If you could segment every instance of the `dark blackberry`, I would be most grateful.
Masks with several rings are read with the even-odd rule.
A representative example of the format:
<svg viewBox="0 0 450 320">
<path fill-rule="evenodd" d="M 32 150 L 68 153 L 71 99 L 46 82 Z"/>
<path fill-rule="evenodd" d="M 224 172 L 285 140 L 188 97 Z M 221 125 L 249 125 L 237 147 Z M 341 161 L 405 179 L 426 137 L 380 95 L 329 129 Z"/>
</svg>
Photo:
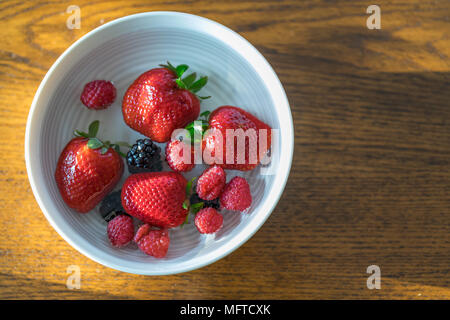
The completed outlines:
<svg viewBox="0 0 450 320">
<path fill-rule="evenodd" d="M 107 222 L 108 222 L 117 216 L 121 214 L 126 214 L 122 206 L 121 199 L 121 190 L 113 192 L 105 197 L 102 201 L 99 208 L 99 211 L 103 219 Z"/>
<path fill-rule="evenodd" d="M 126 158 L 129 172 L 132 173 L 151 172 L 162 171 L 161 150 L 159 146 L 158 146 L 149 139 L 138 139 L 128 152 Z"/>
<path fill-rule="evenodd" d="M 215 200 L 204 200 L 200 198 L 199 197 L 197 193 L 195 191 L 190 197 L 190 203 L 191 205 L 195 203 L 203 202 L 204 204 L 203 208 L 204 207 L 211 207 L 217 210 L 220 210 L 219 198 L 213 199 Z"/>
</svg>

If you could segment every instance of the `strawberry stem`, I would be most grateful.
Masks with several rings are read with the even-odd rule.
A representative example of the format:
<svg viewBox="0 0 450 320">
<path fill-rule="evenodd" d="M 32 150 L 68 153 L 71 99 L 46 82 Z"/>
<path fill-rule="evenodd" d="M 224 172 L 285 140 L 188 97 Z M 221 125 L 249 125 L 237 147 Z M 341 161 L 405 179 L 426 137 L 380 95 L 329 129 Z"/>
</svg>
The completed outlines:
<svg viewBox="0 0 450 320">
<path fill-rule="evenodd" d="M 160 64 L 161 67 L 168 69 L 175 73 L 177 77 L 175 81 L 179 88 L 188 90 L 198 97 L 199 99 L 204 100 L 209 98 L 212 96 L 200 96 L 196 93 L 201 90 L 208 82 L 208 77 L 206 76 L 201 77 L 196 81 L 197 76 L 195 72 L 183 78 L 182 77 L 189 67 L 188 65 L 182 64 L 176 67 L 172 65 L 168 60 L 166 65 Z"/>
<path fill-rule="evenodd" d="M 203 111 L 205 112 L 201 113 L 198 119 L 188 124 L 185 128 L 189 133 L 189 136 L 191 143 L 199 142 L 201 141 L 195 141 L 195 133 L 196 133 L 202 137 L 209 126 L 209 120 L 210 111 Z M 198 125 L 199 123 L 200 121 L 200 125 Z"/>
<path fill-rule="evenodd" d="M 183 208 L 185 209 L 189 209 L 188 213 L 187 213 L 185 221 L 181 224 L 181 227 L 188 223 L 188 218 L 191 213 L 195 215 L 196 214 L 203 208 L 204 204 L 203 202 L 193 203 L 195 204 L 190 204 L 190 197 L 192 193 L 192 188 L 194 180 L 198 177 L 194 177 L 189 181 L 188 182 L 186 186 L 186 198 L 184 202 L 183 203 Z"/>
<path fill-rule="evenodd" d="M 125 158 L 127 156 L 120 151 L 120 146 L 125 146 L 129 148 L 132 147 L 126 142 L 120 142 L 112 143 L 109 141 L 102 142 L 99 138 L 96 137 L 99 129 L 100 121 L 96 120 L 89 125 L 88 129 L 88 133 L 79 130 L 75 130 L 73 134 L 77 137 L 81 137 L 89 139 L 87 145 L 90 149 L 97 149 L 101 148 L 101 155 L 105 154 L 109 148 L 113 148 L 119 155 Z"/>
</svg>

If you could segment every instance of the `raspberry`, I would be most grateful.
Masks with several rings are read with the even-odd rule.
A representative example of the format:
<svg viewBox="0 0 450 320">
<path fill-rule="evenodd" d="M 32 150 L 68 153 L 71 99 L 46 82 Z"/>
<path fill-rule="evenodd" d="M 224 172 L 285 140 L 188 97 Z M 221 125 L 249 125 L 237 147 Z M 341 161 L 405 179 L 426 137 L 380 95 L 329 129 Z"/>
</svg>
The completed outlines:
<svg viewBox="0 0 450 320">
<path fill-rule="evenodd" d="M 191 170 L 195 167 L 194 160 L 194 149 L 189 145 L 183 145 L 183 142 L 179 140 L 172 140 L 167 144 L 165 153 L 166 155 L 166 160 L 170 168 L 175 171 L 180 172 L 186 172 Z M 191 150 L 191 156 L 190 163 L 185 163 L 184 158 L 184 154 L 183 156 L 184 149 Z"/>
<path fill-rule="evenodd" d="M 196 190 L 200 198 L 204 200 L 212 200 L 218 198 L 225 186 L 226 182 L 226 173 L 222 168 L 217 166 L 213 166 L 205 170 L 199 178 L 197 182 Z"/>
<path fill-rule="evenodd" d="M 238 211 L 242 212 L 249 208 L 252 202 L 252 198 L 249 185 L 247 181 L 243 178 L 238 176 L 231 179 L 225 187 L 220 197 L 220 201 L 221 207 L 229 210 Z"/>
<path fill-rule="evenodd" d="M 112 245 L 117 247 L 121 247 L 129 243 L 133 239 L 134 231 L 134 227 L 132 218 L 126 215 L 119 215 L 113 219 L 108 223 L 107 230 L 108 237 Z"/>
<path fill-rule="evenodd" d="M 113 84 L 109 81 L 101 80 L 95 80 L 86 84 L 84 88 L 80 98 L 83 104 L 88 108 L 98 110 L 106 108 L 113 103 L 116 97 L 116 89 Z"/>
<path fill-rule="evenodd" d="M 208 207 L 201 210 L 196 214 L 195 219 L 195 224 L 199 232 L 203 234 L 211 234 L 216 232 L 222 227 L 223 223 L 223 216 L 219 213 L 213 208 Z"/>
<path fill-rule="evenodd" d="M 170 242 L 170 241 L 167 229 L 155 230 L 157 229 L 151 229 L 151 226 L 148 224 L 143 224 L 138 230 L 134 238 L 134 240 L 137 244 L 141 251 L 142 251 L 148 255 L 153 256 L 157 258 L 162 258 L 166 256 Z"/>
</svg>

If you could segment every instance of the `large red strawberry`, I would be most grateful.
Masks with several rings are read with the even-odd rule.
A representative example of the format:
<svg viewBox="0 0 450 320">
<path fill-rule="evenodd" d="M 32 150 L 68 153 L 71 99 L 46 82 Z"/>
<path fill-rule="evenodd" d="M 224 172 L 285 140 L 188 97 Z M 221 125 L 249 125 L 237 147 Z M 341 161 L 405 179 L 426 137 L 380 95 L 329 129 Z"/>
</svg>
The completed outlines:
<svg viewBox="0 0 450 320">
<path fill-rule="evenodd" d="M 207 77 L 201 77 L 197 82 L 195 72 L 183 78 L 182 76 L 188 68 L 187 64 L 175 67 L 169 63 L 159 68 L 152 69 L 140 75 L 128 89 L 124 96 L 122 104 L 122 110 L 125 123 L 133 129 L 149 137 L 154 141 L 159 142 L 168 142 L 172 133 L 175 129 L 184 127 L 198 117 L 200 109 L 200 105 L 199 98 L 204 99 L 209 98 L 196 96 L 196 94 L 207 82 Z"/>
<path fill-rule="evenodd" d="M 95 137 L 99 126 L 99 121 L 94 121 L 89 127 L 89 133 L 85 133 L 80 131 L 75 131 L 77 137 L 73 139 L 66 145 L 59 158 L 56 168 L 55 175 L 55 179 L 60 192 L 63 199 L 67 205 L 81 213 L 85 213 L 93 209 L 114 187 L 120 179 L 123 172 L 123 162 L 118 152 L 120 152 L 118 145 L 110 144 L 108 141 L 104 143 Z"/>
<path fill-rule="evenodd" d="M 231 106 L 221 106 L 212 112 L 209 117 L 209 134 L 205 135 L 205 140 L 203 145 L 204 151 L 212 156 L 210 160 L 204 157 L 205 162 L 211 165 L 216 164 L 226 169 L 231 169 L 245 171 L 251 170 L 255 168 L 270 147 L 271 143 L 271 129 L 268 125 L 249 113 L 237 107 Z M 234 154 L 228 157 L 232 160 L 227 162 L 227 154 L 231 152 L 227 144 L 227 138 L 231 140 L 232 136 L 227 136 L 227 129 L 237 130 L 242 128 L 241 134 L 245 142 L 241 146 L 236 138 L 230 145 L 234 147 Z M 264 149 L 262 145 L 261 147 L 259 141 L 263 128 L 267 136 L 267 143 Z M 253 141 L 243 135 L 253 133 L 254 140 Z M 223 139 L 218 139 L 216 133 L 220 134 Z M 251 157 L 252 151 L 255 157 Z M 216 160 L 222 158 L 222 162 Z"/>
<path fill-rule="evenodd" d="M 187 207 L 184 203 L 186 198 L 186 189 L 187 181 L 182 175 L 176 172 L 149 172 L 145 173 L 134 174 L 128 177 L 122 188 L 122 205 L 127 213 L 151 225 L 163 228 L 169 228 L 181 225 L 185 220 L 188 213 Z"/>
</svg>

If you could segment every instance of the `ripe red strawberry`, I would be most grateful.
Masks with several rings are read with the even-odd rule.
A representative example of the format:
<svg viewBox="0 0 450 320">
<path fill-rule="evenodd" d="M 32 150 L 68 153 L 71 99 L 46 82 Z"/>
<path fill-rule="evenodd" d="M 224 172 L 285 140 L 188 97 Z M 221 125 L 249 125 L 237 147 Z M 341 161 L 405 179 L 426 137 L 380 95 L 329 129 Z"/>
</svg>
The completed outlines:
<svg viewBox="0 0 450 320">
<path fill-rule="evenodd" d="M 217 166 L 213 166 L 205 170 L 202 174 L 198 179 L 197 184 L 196 191 L 199 197 L 204 200 L 212 200 L 218 198 L 225 186 L 226 182 L 226 173 L 221 167 Z"/>
<path fill-rule="evenodd" d="M 247 181 L 241 177 L 237 176 L 232 179 L 228 183 L 225 187 L 220 197 L 220 201 L 221 207 L 229 210 L 238 211 L 242 212 L 246 210 L 250 207 L 252 202 L 252 198 L 249 185 Z"/>
<path fill-rule="evenodd" d="M 203 77 L 196 81 L 196 73 L 191 74 L 182 79 L 181 77 L 188 68 L 187 64 L 175 67 L 168 62 L 168 65 L 160 65 L 164 68 L 158 68 L 152 69 L 140 75 L 128 89 L 124 96 L 122 106 L 123 115 L 125 123 L 133 129 L 141 133 L 157 142 L 167 142 L 171 137 L 172 132 L 178 128 L 182 128 L 198 117 L 200 109 L 200 103 L 198 98 L 204 99 L 208 97 L 197 97 L 195 93 L 199 91 L 207 82 L 207 77 Z"/>
<path fill-rule="evenodd" d="M 183 142 L 179 140 L 172 140 L 167 144 L 165 152 L 167 162 L 171 169 L 178 172 L 185 172 L 190 171 L 195 167 L 194 158 L 194 149 L 191 145 L 187 145 Z M 190 148 L 190 159 L 188 158 L 190 163 L 184 159 L 184 149 Z"/>
<path fill-rule="evenodd" d="M 141 251 L 149 255 L 153 256 L 157 258 L 162 258 L 166 256 L 170 244 L 170 240 L 167 229 L 157 230 L 152 230 L 150 224 L 143 224 L 138 230 L 134 238 L 134 240 L 137 244 Z"/>
<path fill-rule="evenodd" d="M 116 89 L 113 84 L 109 81 L 101 80 L 95 80 L 86 84 L 84 88 L 80 98 L 83 104 L 89 108 L 97 110 L 104 109 L 113 103 L 116 97 Z"/>
<path fill-rule="evenodd" d="M 108 223 L 107 230 L 108 237 L 110 241 L 113 246 L 120 247 L 124 246 L 133 240 L 134 234 L 134 227 L 132 218 L 124 214 L 122 214 L 117 216 Z"/>
<path fill-rule="evenodd" d="M 209 118 L 209 125 L 210 133 L 205 138 L 203 147 L 207 153 L 213 157 L 211 164 L 208 159 L 204 159 L 209 165 L 216 164 L 226 169 L 231 169 L 245 171 L 251 170 L 255 168 L 271 145 L 271 129 L 268 125 L 261 121 L 251 114 L 237 107 L 231 106 L 222 106 L 212 112 Z M 242 129 L 245 133 L 249 129 L 254 129 L 256 134 L 256 144 L 250 144 L 250 139 L 245 138 L 245 145 L 243 150 L 239 145 L 236 138 L 234 141 L 234 155 L 232 163 L 227 163 L 226 159 L 227 153 L 232 151 L 226 149 L 226 133 L 227 129 Z M 261 129 L 267 130 L 267 144 L 264 150 L 260 150 L 259 139 Z M 220 158 L 220 151 L 217 150 L 222 150 L 222 164 L 214 159 L 216 152 Z M 223 137 L 222 142 L 214 136 L 214 132 L 219 132 Z M 253 149 L 256 157 L 253 160 L 250 156 L 250 153 Z M 239 161 L 239 153 L 244 153 L 243 161 Z"/>
<path fill-rule="evenodd" d="M 134 174 L 128 177 L 122 188 L 122 205 L 126 212 L 146 223 L 163 228 L 167 228 L 179 226 L 185 219 L 188 212 L 183 206 L 186 196 L 186 189 L 187 181 L 181 174 L 174 172 L 151 172 L 147 173 Z"/>
<path fill-rule="evenodd" d="M 203 234 L 209 234 L 217 232 L 221 228 L 223 224 L 223 216 L 219 213 L 213 208 L 208 207 L 201 210 L 196 214 L 194 222 L 199 232 Z"/>
<path fill-rule="evenodd" d="M 119 147 L 108 142 L 104 143 L 95 137 L 98 130 L 99 121 L 94 121 L 89 128 L 89 133 L 74 131 L 78 136 L 70 141 L 63 150 L 59 158 L 56 168 L 55 175 L 55 179 L 60 192 L 63 199 L 67 205 L 81 213 L 85 213 L 93 209 L 114 187 L 120 179 L 124 168 L 122 159 L 117 151 Z"/>
</svg>

